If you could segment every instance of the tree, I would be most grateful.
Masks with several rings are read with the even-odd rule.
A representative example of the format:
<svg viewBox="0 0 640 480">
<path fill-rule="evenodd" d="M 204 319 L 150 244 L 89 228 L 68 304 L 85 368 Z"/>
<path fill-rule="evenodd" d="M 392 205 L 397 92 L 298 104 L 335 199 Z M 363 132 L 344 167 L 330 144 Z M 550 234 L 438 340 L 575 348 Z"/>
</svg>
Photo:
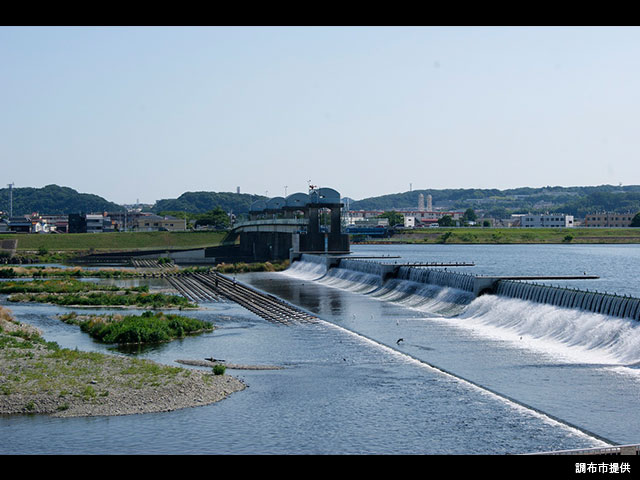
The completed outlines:
<svg viewBox="0 0 640 480">
<path fill-rule="evenodd" d="M 640 212 L 634 216 L 630 225 L 632 227 L 640 227 Z"/>
<path fill-rule="evenodd" d="M 387 211 L 380 215 L 381 218 L 387 218 L 389 221 L 389 225 L 404 224 L 404 216 L 400 213 L 393 211 Z"/>
<path fill-rule="evenodd" d="M 455 223 L 453 219 L 450 215 L 445 215 L 439 219 L 438 223 L 440 227 L 446 227 L 455 226 Z"/>
<path fill-rule="evenodd" d="M 477 216 L 472 208 L 467 208 L 463 215 L 462 219 L 464 223 L 475 222 L 477 218 Z"/>
<path fill-rule="evenodd" d="M 228 228 L 230 224 L 230 220 L 228 214 L 220 207 L 218 206 L 212 210 L 211 210 L 204 214 L 200 215 L 196 222 L 196 226 L 211 226 L 215 228 L 222 228 L 220 229 Z"/>
</svg>

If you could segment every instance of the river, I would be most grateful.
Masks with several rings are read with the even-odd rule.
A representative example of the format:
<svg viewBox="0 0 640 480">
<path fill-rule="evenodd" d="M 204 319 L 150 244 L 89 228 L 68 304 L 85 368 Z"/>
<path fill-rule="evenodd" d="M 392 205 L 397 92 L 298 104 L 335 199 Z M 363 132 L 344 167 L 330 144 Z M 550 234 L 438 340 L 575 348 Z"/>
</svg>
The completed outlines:
<svg viewBox="0 0 640 480">
<path fill-rule="evenodd" d="M 237 279 L 279 296 L 318 315 L 319 323 L 288 326 L 272 324 L 228 302 L 202 304 L 203 309 L 189 315 L 210 320 L 218 327 L 214 332 L 127 354 L 174 365 L 177 359 L 219 358 L 235 364 L 283 365 L 283 370 L 226 372 L 244 380 L 250 387 L 214 405 L 164 413 L 109 417 L 59 419 L 42 416 L 7 416 L 0 418 L 0 453 L 21 454 L 517 454 L 640 442 L 640 421 L 635 413 L 640 393 L 640 325 L 633 321 L 488 295 L 460 303 L 455 300 L 465 293 L 440 287 L 434 296 L 424 297 L 403 281 L 380 287 L 367 273 L 343 270 L 326 273 L 314 262 L 296 262 L 287 272 L 240 274 Z M 489 275 L 556 275 L 595 274 L 601 279 L 565 281 L 561 284 L 639 297 L 640 246 L 628 245 L 358 245 L 352 247 L 353 255 L 388 256 L 389 262 L 473 262 L 476 266 L 454 268 L 465 273 Z M 59 322 L 54 316 L 68 309 L 49 305 L 9 304 L 18 319 L 41 328 L 45 337 L 71 349 L 114 351 L 91 340 L 76 327 Z"/>
</svg>

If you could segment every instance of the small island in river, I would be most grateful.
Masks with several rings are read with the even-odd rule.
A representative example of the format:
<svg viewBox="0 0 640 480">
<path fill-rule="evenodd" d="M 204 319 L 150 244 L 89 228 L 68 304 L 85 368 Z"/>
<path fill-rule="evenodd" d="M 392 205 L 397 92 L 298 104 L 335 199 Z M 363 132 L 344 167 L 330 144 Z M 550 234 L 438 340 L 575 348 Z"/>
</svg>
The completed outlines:
<svg viewBox="0 0 640 480">
<path fill-rule="evenodd" d="M 47 414 L 60 417 L 118 415 L 170 411 L 183 408 L 211 404 L 245 388 L 245 384 L 234 377 L 214 374 L 212 370 L 207 371 L 162 365 L 148 360 L 61 348 L 55 343 L 45 341 L 38 330 L 32 326 L 18 323 L 7 308 L 0 307 L 0 414 Z"/>
</svg>

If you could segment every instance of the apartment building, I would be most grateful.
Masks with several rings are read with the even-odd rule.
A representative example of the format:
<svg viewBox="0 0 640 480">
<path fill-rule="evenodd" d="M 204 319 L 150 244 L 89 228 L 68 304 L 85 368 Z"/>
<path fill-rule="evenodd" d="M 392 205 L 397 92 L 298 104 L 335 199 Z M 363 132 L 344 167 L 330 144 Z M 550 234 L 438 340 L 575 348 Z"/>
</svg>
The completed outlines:
<svg viewBox="0 0 640 480">
<path fill-rule="evenodd" d="M 171 216 L 144 215 L 135 219 L 133 229 L 139 231 L 182 231 L 186 230 L 186 220 L 183 218 L 179 218 Z"/>
<path fill-rule="evenodd" d="M 558 214 L 528 214 L 520 217 L 520 226 L 527 228 L 563 228 L 574 227 L 574 217 L 570 215 Z"/>
<path fill-rule="evenodd" d="M 629 227 L 633 218 L 636 215 L 632 213 L 595 213 L 593 214 L 586 214 L 583 226 L 590 227 Z"/>
</svg>

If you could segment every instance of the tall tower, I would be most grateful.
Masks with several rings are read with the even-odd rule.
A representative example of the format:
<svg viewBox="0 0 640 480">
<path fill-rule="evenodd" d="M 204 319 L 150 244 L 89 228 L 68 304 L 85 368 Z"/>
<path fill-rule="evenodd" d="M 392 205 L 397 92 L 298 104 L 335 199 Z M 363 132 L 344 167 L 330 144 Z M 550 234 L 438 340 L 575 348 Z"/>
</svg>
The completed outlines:
<svg viewBox="0 0 640 480">
<path fill-rule="evenodd" d="M 427 211 L 432 211 L 432 198 L 431 194 L 428 194 L 427 197 Z"/>
<path fill-rule="evenodd" d="M 9 191 L 9 217 L 11 218 L 13 215 L 13 188 L 14 184 L 13 182 L 9 184 L 8 183 Z"/>
<path fill-rule="evenodd" d="M 419 211 L 423 211 L 425 210 L 424 199 L 424 195 L 421 193 L 420 192 L 418 199 L 418 209 Z"/>
</svg>

